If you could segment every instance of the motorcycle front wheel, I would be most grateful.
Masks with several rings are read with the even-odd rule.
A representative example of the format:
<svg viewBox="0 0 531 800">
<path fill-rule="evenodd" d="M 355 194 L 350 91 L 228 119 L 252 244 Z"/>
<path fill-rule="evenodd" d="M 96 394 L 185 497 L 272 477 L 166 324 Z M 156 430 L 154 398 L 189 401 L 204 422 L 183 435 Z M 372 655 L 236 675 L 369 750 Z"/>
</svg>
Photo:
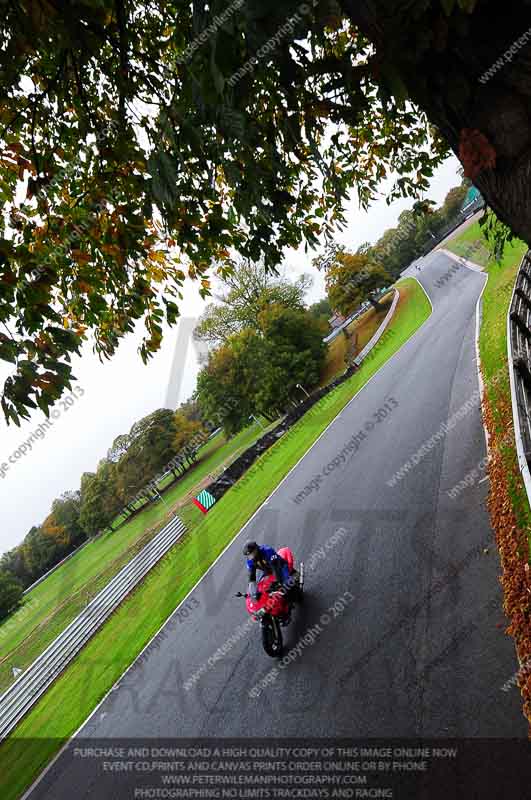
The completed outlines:
<svg viewBox="0 0 531 800">
<path fill-rule="evenodd" d="M 277 658 L 282 656 L 283 646 L 282 633 L 278 621 L 274 618 L 270 618 L 262 622 L 262 639 L 263 647 L 267 655 L 271 657 Z"/>
</svg>

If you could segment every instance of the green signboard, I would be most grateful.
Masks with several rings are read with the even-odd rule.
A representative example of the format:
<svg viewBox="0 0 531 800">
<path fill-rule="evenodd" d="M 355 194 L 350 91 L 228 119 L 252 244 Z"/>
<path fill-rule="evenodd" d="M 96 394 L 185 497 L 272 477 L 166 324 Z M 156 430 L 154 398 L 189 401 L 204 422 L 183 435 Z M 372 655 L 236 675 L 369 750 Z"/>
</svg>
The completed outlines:
<svg viewBox="0 0 531 800">
<path fill-rule="evenodd" d="M 465 204 L 467 204 L 474 201 L 480 195 L 479 191 L 475 186 L 471 186 L 468 191 L 468 193 L 466 199 Z"/>
<path fill-rule="evenodd" d="M 481 198 L 480 192 L 475 186 L 471 186 L 468 191 L 465 199 L 461 207 L 461 212 L 463 212 L 472 204 L 476 201 Z"/>
</svg>

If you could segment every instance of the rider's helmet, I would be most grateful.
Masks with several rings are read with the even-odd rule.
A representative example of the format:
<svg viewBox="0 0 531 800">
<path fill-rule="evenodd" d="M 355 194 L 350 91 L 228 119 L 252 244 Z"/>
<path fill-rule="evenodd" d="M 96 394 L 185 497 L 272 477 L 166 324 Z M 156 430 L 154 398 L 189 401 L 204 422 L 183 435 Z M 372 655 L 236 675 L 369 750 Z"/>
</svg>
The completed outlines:
<svg viewBox="0 0 531 800">
<path fill-rule="evenodd" d="M 258 544 L 254 541 L 250 540 L 246 542 L 242 553 L 246 556 L 254 557 L 257 553 L 258 549 Z"/>
</svg>

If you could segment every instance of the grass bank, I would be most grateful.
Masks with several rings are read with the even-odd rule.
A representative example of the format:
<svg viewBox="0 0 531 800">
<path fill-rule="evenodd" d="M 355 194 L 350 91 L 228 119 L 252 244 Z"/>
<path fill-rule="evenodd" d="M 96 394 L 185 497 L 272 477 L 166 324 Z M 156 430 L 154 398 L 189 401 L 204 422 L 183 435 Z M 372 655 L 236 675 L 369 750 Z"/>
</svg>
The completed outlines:
<svg viewBox="0 0 531 800">
<path fill-rule="evenodd" d="M 487 244 L 483 236 L 478 222 L 475 222 L 454 238 L 446 242 L 441 246 L 445 249 L 449 250 L 457 255 L 466 257 L 469 260 L 485 268 L 491 261 Z M 511 258 L 508 250 L 504 258 Z"/>
<path fill-rule="evenodd" d="M 355 346 L 350 354 L 352 360 L 365 346 L 375 333 L 385 317 L 392 302 L 393 294 L 392 292 L 381 299 L 381 307 L 378 311 L 372 307 L 351 323 L 346 328 L 349 337 L 355 337 Z M 329 342 L 327 358 L 319 386 L 324 386 L 339 374 L 343 372 L 346 366 L 345 360 L 348 346 L 347 337 L 342 332 Z"/>
<path fill-rule="evenodd" d="M 243 488 L 234 487 L 223 496 L 209 514 L 204 516 L 191 504 L 185 507 L 182 516 L 191 527 L 188 533 L 123 604 L 22 722 L 10 738 L 0 746 L 0 768 L 2 796 L 5 800 L 15 800 L 45 766 L 68 737 L 77 729 L 225 547 L 327 426 L 377 370 L 402 346 L 430 315 L 430 305 L 417 281 L 407 279 L 399 283 L 400 299 L 387 336 L 377 346 L 371 355 L 351 378 L 324 397 L 293 427 L 291 435 L 280 440 L 253 466 Z"/>
</svg>

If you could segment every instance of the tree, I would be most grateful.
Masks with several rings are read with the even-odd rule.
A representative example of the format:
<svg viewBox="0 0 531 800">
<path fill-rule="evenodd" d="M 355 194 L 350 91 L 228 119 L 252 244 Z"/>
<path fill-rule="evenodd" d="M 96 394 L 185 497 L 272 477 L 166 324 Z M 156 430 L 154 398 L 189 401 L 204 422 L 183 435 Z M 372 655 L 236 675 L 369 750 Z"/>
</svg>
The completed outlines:
<svg viewBox="0 0 531 800">
<path fill-rule="evenodd" d="M 166 465 L 176 453 L 175 437 L 176 433 L 174 414 L 170 409 L 158 409 L 134 423 L 128 433 L 117 436 L 107 454 L 107 462 L 117 465 L 113 475 L 116 482 L 115 490 L 123 505 L 128 506 L 135 497 Z M 150 492 L 146 489 L 146 497 L 151 497 Z"/>
<path fill-rule="evenodd" d="M 197 339 L 218 345 L 224 343 L 234 334 L 246 328 L 258 330 L 258 316 L 264 309 L 273 304 L 279 304 L 287 308 L 304 309 L 304 294 L 312 286 L 312 279 L 307 275 L 301 276 L 293 283 L 267 272 L 263 264 L 255 264 L 249 261 L 241 261 L 236 264 L 233 272 L 225 275 L 221 282 L 224 291 L 216 296 L 219 304 L 209 304 L 202 316 L 194 334 Z"/>
<path fill-rule="evenodd" d="M 391 277 L 395 278 L 416 258 L 423 253 L 435 236 L 434 232 L 443 227 L 446 221 L 442 218 L 440 210 L 434 210 L 434 201 L 424 199 L 414 203 L 411 208 L 402 211 L 398 218 L 397 226 L 386 230 L 374 246 L 365 241 L 358 247 L 355 254 L 377 264 L 388 273 L 387 280 Z M 327 271 L 336 264 L 345 251 L 345 247 L 331 240 L 325 250 L 312 261 L 318 269 Z"/>
<path fill-rule="evenodd" d="M 69 533 L 63 525 L 58 524 L 52 512 L 46 518 L 40 526 L 40 534 L 50 542 L 51 548 L 47 566 L 52 564 L 61 559 L 62 555 L 67 551 L 70 543 Z"/>
<path fill-rule="evenodd" d="M 374 246 L 366 243 L 357 248 L 356 255 L 364 255 L 381 265 L 394 280 L 414 260 L 430 249 L 438 235 L 455 219 L 460 206 L 458 198 L 463 197 L 467 190 L 467 184 L 463 183 L 461 187 L 456 187 L 448 193 L 443 206 L 437 209 L 434 202 L 426 199 L 415 202 L 412 207 L 401 212 L 395 228 L 387 229 Z M 336 247 L 334 253 L 340 252 L 342 248 Z"/>
<path fill-rule="evenodd" d="M 79 519 L 81 504 L 81 495 L 79 490 L 63 493 L 59 498 L 53 501 L 51 512 L 56 525 L 60 526 L 67 533 L 69 545 L 76 546 L 87 537 L 80 523 Z"/>
<path fill-rule="evenodd" d="M 49 538 L 43 536 L 40 526 L 33 526 L 24 539 L 22 546 L 23 557 L 30 577 L 30 582 L 32 582 L 42 575 L 47 569 L 48 564 L 51 562 L 54 550 L 53 543 Z"/>
<path fill-rule="evenodd" d="M 326 332 L 328 329 L 328 321 L 332 315 L 333 311 L 329 299 L 325 297 L 310 306 L 308 310 L 313 317 L 326 323 Z"/>
<path fill-rule="evenodd" d="M 453 187 L 447 194 L 441 208 L 441 212 L 445 221 L 448 223 L 453 221 L 457 216 L 466 197 L 468 192 L 468 186 L 464 184 L 457 187 Z"/>
<path fill-rule="evenodd" d="M 255 410 L 252 400 L 252 382 L 258 369 L 252 369 L 253 357 L 258 364 L 263 364 L 263 348 L 259 337 L 254 331 L 246 330 L 233 336 L 224 344 L 210 354 L 207 364 L 198 375 L 196 391 L 197 401 L 205 417 L 219 419 L 228 436 L 232 435 L 248 424 L 250 414 Z"/>
<path fill-rule="evenodd" d="M 406 209 L 399 214 L 395 235 L 392 241 L 395 257 L 401 269 L 415 259 L 419 253 L 416 238 L 423 220 L 425 224 L 424 229 L 426 231 L 434 222 L 432 213 L 415 213 L 415 209 Z"/>
<path fill-rule="evenodd" d="M 115 481 L 114 490 L 122 505 L 128 507 L 135 497 L 144 490 L 146 499 L 150 499 L 154 494 L 148 484 L 160 473 L 177 452 L 175 439 L 176 435 L 174 412 L 168 409 L 158 409 L 133 424 L 128 434 L 117 437 L 107 455 L 107 462 L 115 466 L 112 476 Z M 130 511 L 134 510 L 131 506 Z"/>
<path fill-rule="evenodd" d="M 388 228 L 375 244 L 370 252 L 376 262 L 382 264 L 391 277 L 396 279 L 407 264 L 403 264 L 402 256 L 396 247 L 398 228 Z"/>
<path fill-rule="evenodd" d="M 200 409 L 195 396 L 193 394 L 188 400 L 180 404 L 178 408 L 176 413 L 180 413 L 184 415 L 187 420 L 203 422 Z"/>
<path fill-rule="evenodd" d="M 87 535 L 91 537 L 108 527 L 116 516 L 122 509 L 123 503 L 118 491 L 116 465 L 103 459 L 98 465 L 96 473 L 83 473 L 81 480 L 81 504 L 79 521 Z"/>
<path fill-rule="evenodd" d="M 10 224 L 0 233 L 0 358 L 13 365 L 1 398 L 5 416 L 16 422 L 37 404 L 46 412 L 73 380 L 70 359 L 90 332 L 102 357 L 111 357 L 123 336 L 142 318 L 147 329 L 140 353 L 145 360 L 160 346 L 163 319 L 174 323 L 186 271 L 207 295 L 211 272 L 223 275 L 231 269 L 232 251 L 274 270 L 287 247 L 313 246 L 346 222 L 342 206 L 354 186 L 365 209 L 390 169 L 400 174 L 387 199 L 425 193 L 434 169 L 452 150 L 496 214 L 519 236 L 531 244 L 529 72 L 531 49 L 524 46 L 530 21 L 530 6 L 511 0 L 503 4 L 490 0 L 311 0 L 250 0 L 238 6 L 222 0 L 117 3 L 112 0 L 67 4 L 6 5 L 0 23 L 3 46 L 0 56 L 3 84 L 0 99 L 0 195 Z M 517 54 L 491 66 L 511 46 Z"/>
<path fill-rule="evenodd" d="M 79 491 L 66 492 L 53 502 L 51 511 L 40 525 L 32 527 L 21 544 L 2 556 L 0 563 L 0 571 L 12 575 L 25 589 L 67 555 L 87 537 L 79 522 L 81 500 Z"/>
<path fill-rule="evenodd" d="M 107 460 L 114 462 L 119 462 L 122 457 L 125 456 L 132 443 L 132 438 L 130 433 L 125 434 L 120 434 L 116 437 L 107 453 Z"/>
<path fill-rule="evenodd" d="M 23 588 L 20 582 L 8 572 L 0 571 L 0 620 L 4 619 L 14 610 L 19 606 L 23 595 Z"/>
<path fill-rule="evenodd" d="M 173 418 L 176 432 L 175 434 L 174 443 L 175 450 L 178 452 L 191 442 L 194 438 L 199 439 L 201 434 L 207 437 L 206 431 L 201 421 L 188 418 L 183 412 L 176 411 Z"/>
<path fill-rule="evenodd" d="M 151 454 L 157 460 L 163 460 L 166 456 L 171 457 L 171 443 L 175 435 L 175 429 L 173 412 L 168 409 L 158 409 L 135 422 L 127 434 L 122 434 L 115 438 L 112 446 L 107 453 L 107 460 L 117 462 L 130 452 L 139 453 L 143 448 L 153 444 L 158 455 Z"/>
<path fill-rule="evenodd" d="M 100 462 L 96 473 L 85 473 L 82 477 L 80 490 L 66 492 L 53 501 L 50 513 L 39 526 L 33 526 L 24 539 L 22 544 L 2 556 L 0 560 L 0 571 L 12 575 L 25 588 L 59 562 L 84 540 L 109 526 L 116 516 L 134 497 L 137 491 L 145 490 L 146 498 L 151 499 L 153 492 L 148 483 L 175 453 L 178 444 L 175 440 L 176 430 L 173 411 L 161 408 L 135 423 L 127 435 L 116 440 L 110 452 L 113 457 Z M 188 428 L 188 441 L 199 425 L 182 416 Z M 116 461 L 117 440 L 121 439 L 122 454 Z"/>
<path fill-rule="evenodd" d="M 207 414 L 219 414 L 225 429 L 231 435 L 249 424 L 250 414 L 261 414 L 272 421 L 288 408 L 291 398 L 301 393 L 296 388 L 297 382 L 310 389 L 318 382 L 326 351 L 323 341 L 323 325 L 307 311 L 291 308 L 278 304 L 263 310 L 258 317 L 258 331 L 248 328 L 233 336 L 223 345 L 212 353 L 208 363 L 198 376 L 197 391 L 198 402 Z"/>
<path fill-rule="evenodd" d="M 331 306 L 346 316 L 350 313 L 365 300 L 369 300 L 376 309 L 380 308 L 379 304 L 374 295 L 376 290 L 385 287 L 391 280 L 389 274 L 378 264 L 367 255 L 353 254 L 343 251 L 338 254 L 336 261 L 328 270 L 326 277 L 326 286 Z"/>
<path fill-rule="evenodd" d="M 171 409 L 158 409 L 141 419 L 132 426 L 130 433 L 131 443 L 126 455 L 131 458 L 140 457 L 143 462 L 147 477 L 151 477 L 164 466 L 175 453 L 175 439 L 176 431 L 174 413 Z"/>
<path fill-rule="evenodd" d="M 292 397 L 300 393 L 296 385 L 303 385 L 307 391 L 318 384 L 326 356 L 327 348 L 323 341 L 323 327 L 321 322 L 315 319 L 307 312 L 276 305 L 262 312 L 259 319 L 260 328 L 267 345 L 267 355 L 259 377 L 255 382 L 254 399 L 257 410 L 267 416 L 273 417 L 279 414 L 277 409 L 286 409 Z"/>
<path fill-rule="evenodd" d="M 72 534 L 64 525 L 59 524 L 52 511 L 41 525 L 32 527 L 21 544 L 3 556 L 0 565 L 0 570 L 10 574 L 25 588 L 26 588 L 63 558 L 72 548 Z"/>
<path fill-rule="evenodd" d="M 22 546 L 18 546 L 3 554 L 0 560 L 0 571 L 7 572 L 16 577 L 25 589 L 32 583 L 31 575 L 25 560 Z"/>
</svg>

